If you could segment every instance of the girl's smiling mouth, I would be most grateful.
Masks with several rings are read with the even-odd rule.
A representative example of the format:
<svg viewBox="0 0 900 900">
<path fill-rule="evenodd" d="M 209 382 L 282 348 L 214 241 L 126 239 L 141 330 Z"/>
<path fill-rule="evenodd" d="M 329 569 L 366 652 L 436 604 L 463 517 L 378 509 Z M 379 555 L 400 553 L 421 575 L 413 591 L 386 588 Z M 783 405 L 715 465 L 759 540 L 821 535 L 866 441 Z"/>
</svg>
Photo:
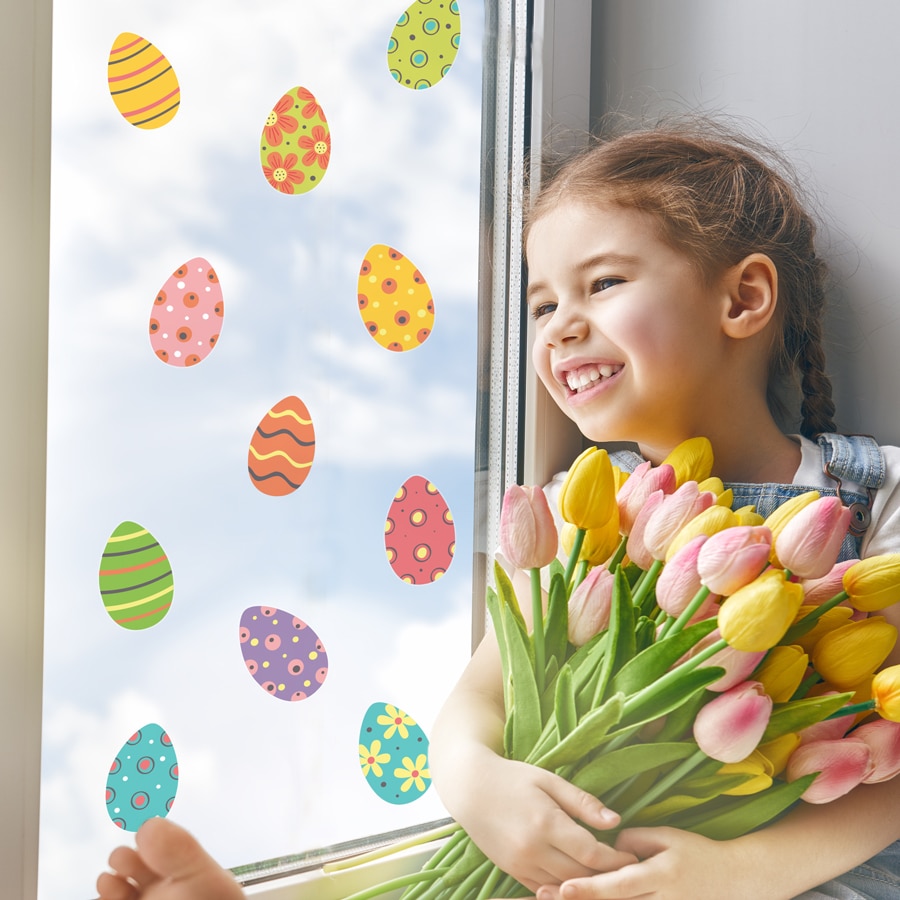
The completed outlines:
<svg viewBox="0 0 900 900">
<path fill-rule="evenodd" d="M 623 364 L 601 363 L 591 363 L 574 368 L 560 371 L 560 379 L 570 392 L 570 396 L 580 394 L 600 385 L 618 374 L 623 368 Z"/>
</svg>

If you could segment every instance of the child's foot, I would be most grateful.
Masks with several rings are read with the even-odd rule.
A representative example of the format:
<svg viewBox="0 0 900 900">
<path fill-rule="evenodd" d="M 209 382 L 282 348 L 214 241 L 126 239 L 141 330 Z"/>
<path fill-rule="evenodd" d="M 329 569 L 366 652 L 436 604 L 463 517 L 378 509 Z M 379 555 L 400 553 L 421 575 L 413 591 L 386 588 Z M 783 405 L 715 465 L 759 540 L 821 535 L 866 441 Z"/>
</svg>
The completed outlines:
<svg viewBox="0 0 900 900">
<path fill-rule="evenodd" d="M 154 818 L 147 821 L 137 832 L 135 841 L 138 848 L 119 847 L 110 854 L 109 864 L 113 872 L 102 873 L 98 878 L 97 887 L 101 900 L 207 900 L 243 900 L 244 894 L 229 872 L 219 866 L 188 832 L 166 819 Z"/>
</svg>

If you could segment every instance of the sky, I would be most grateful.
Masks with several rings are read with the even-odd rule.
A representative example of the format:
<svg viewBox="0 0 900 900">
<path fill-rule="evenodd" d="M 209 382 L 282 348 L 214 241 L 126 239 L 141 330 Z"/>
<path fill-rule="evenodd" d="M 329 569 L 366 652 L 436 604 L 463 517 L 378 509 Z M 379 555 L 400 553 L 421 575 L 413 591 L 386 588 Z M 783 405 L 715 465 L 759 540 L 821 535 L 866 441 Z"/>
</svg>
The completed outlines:
<svg viewBox="0 0 900 900">
<path fill-rule="evenodd" d="M 482 4 L 460 0 L 462 47 L 447 77 L 427 91 L 410 91 L 395 83 L 386 69 L 387 40 L 405 5 L 384 0 L 151 3 L 59 0 L 54 7 L 50 380 L 44 705 L 39 896 L 56 900 L 89 897 L 108 852 L 126 837 L 110 820 L 103 797 L 110 763 L 135 729 L 155 721 L 171 736 L 181 772 L 172 816 L 195 832 L 224 865 L 241 865 L 446 815 L 433 788 L 412 804 L 387 803 L 366 785 L 358 760 L 360 725 L 371 703 L 394 703 L 427 730 L 469 655 L 472 588 L 479 203 Z M 245 670 L 237 633 L 244 608 L 269 605 L 304 619 L 328 653 L 329 673 L 320 690 L 297 704 L 269 698 Z M 207 358 L 189 370 L 166 365 L 152 354 L 147 329 L 155 295 L 176 267 L 195 257 L 207 258 L 218 274 L 226 307 L 220 341 Z M 434 296 L 435 326 L 426 343 L 412 351 L 391 354 L 369 338 L 357 307 L 357 277 L 369 246 L 395 246 L 419 268 Z M 175 582 L 172 609 L 157 626 L 137 632 L 118 627 L 103 609 L 97 581 L 101 555 L 114 528 L 128 520 L 148 529 L 169 557 Z M 457 552 L 445 577 L 433 584 L 405 585 L 386 563 L 383 530 L 394 492 L 414 474 L 434 482 L 454 516 Z M 297 85 L 312 91 L 328 119 L 332 157 L 320 186 L 301 196 L 287 197 L 269 187 L 260 169 L 259 140 L 267 115 L 283 94 Z M 183 99 L 175 119 L 158 130 L 135 129 L 118 114 L 106 86 L 106 58 L 120 31 L 148 38 L 173 63 Z M 315 458 L 304 485 L 286 497 L 265 496 L 252 486 L 246 470 L 249 439 L 267 410 L 291 394 L 304 400 L 315 427 Z"/>
</svg>

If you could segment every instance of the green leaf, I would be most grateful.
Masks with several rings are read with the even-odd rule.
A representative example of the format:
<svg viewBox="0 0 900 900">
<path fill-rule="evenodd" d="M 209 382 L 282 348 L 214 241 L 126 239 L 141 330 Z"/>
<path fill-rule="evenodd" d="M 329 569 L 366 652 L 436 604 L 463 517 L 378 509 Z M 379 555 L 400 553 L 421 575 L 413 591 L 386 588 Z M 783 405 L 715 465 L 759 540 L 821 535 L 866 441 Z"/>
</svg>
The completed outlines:
<svg viewBox="0 0 900 900">
<path fill-rule="evenodd" d="M 509 682 L 512 687 L 512 706 L 507 705 L 506 713 L 513 718 L 511 755 L 515 759 L 524 759 L 535 743 L 542 729 L 540 699 L 534 673 L 533 649 L 523 620 L 515 615 L 508 604 L 501 606 L 501 618 L 509 659 Z"/>
<path fill-rule="evenodd" d="M 712 632 L 716 627 L 716 619 L 709 619 L 697 623 L 650 646 L 635 656 L 618 672 L 611 685 L 611 692 L 621 691 L 627 695 L 633 694 L 661 678 L 680 659 L 701 640 Z"/>
<path fill-rule="evenodd" d="M 656 626 L 654 621 L 645 615 L 641 615 L 638 620 L 635 627 L 635 652 L 639 654 L 653 644 Z"/>
<path fill-rule="evenodd" d="M 566 657 L 568 644 L 568 599 L 563 577 L 560 573 L 558 577 L 551 577 L 544 631 L 545 655 L 547 660 L 554 656 L 558 658 L 560 666 Z"/>
<path fill-rule="evenodd" d="M 737 801 L 716 815 L 705 817 L 698 822 L 688 825 L 683 824 L 678 826 L 716 840 L 728 840 L 747 833 L 765 824 L 783 813 L 795 803 L 816 777 L 816 772 L 789 783 L 779 782 L 766 790 L 752 796 L 729 798 L 727 799 Z"/>
<path fill-rule="evenodd" d="M 571 777 L 572 783 L 591 794 L 602 798 L 605 793 L 628 778 L 687 758 L 697 750 L 696 745 L 690 742 L 671 742 L 643 744 L 623 747 L 598 756 L 581 766 Z"/>
<path fill-rule="evenodd" d="M 686 703 L 692 701 L 696 692 L 705 690 L 707 686 L 723 676 L 724 670 L 720 667 L 713 666 L 694 669 L 667 680 L 663 680 L 628 698 L 626 702 L 622 718 L 622 725 L 630 725 L 651 721 L 669 713 Z"/>
<path fill-rule="evenodd" d="M 505 607 L 509 609 L 517 620 L 521 622 L 523 628 L 527 630 L 515 590 L 509 577 L 501 565 L 495 561 L 494 568 L 494 577 L 498 595 L 501 603 L 501 607 Z"/>
<path fill-rule="evenodd" d="M 770 717 L 768 725 L 760 743 L 765 743 L 789 733 L 797 731 L 823 720 L 846 704 L 853 695 L 852 692 L 834 695 L 802 699 L 781 704 L 776 704 Z"/>
<path fill-rule="evenodd" d="M 607 649 L 594 691 L 594 706 L 606 699 L 608 684 L 622 667 L 635 655 L 635 615 L 630 588 L 621 566 L 616 569 L 611 605 L 607 644 Z"/>
<path fill-rule="evenodd" d="M 494 626 L 494 634 L 497 641 L 501 659 L 505 709 L 510 710 L 512 703 L 511 698 L 508 694 L 508 682 L 510 669 L 509 660 L 509 651 L 505 635 L 501 610 L 501 605 L 498 595 L 492 587 L 488 587 L 486 595 L 486 604 Z"/>
<path fill-rule="evenodd" d="M 622 713 L 623 699 L 621 695 L 614 695 L 601 706 L 584 716 L 573 730 L 554 746 L 536 758 L 526 758 L 526 760 L 547 769 L 554 770 L 561 766 L 577 762 L 587 757 L 611 728 L 618 724 Z"/>
<path fill-rule="evenodd" d="M 663 741 L 669 741 L 679 739 L 692 732 L 693 723 L 699 710 L 714 697 L 709 691 L 697 691 L 689 701 L 683 704 L 667 715 L 662 729 L 656 736 L 656 740 Z"/>
<path fill-rule="evenodd" d="M 565 666 L 560 672 L 556 682 L 555 701 L 554 705 L 557 729 L 560 741 L 569 735 L 577 725 L 577 718 L 571 669 Z"/>
<path fill-rule="evenodd" d="M 565 568 L 563 564 L 558 557 L 554 557 L 548 568 L 551 583 L 555 576 L 558 575 L 562 578 L 564 576 Z"/>
</svg>

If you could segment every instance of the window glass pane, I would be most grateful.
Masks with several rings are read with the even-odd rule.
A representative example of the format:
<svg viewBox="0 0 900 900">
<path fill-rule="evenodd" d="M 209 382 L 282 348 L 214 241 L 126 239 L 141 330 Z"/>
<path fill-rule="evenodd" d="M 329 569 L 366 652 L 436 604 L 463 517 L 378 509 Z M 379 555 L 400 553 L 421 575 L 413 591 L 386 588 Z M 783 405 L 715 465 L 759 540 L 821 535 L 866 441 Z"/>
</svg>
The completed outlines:
<svg viewBox="0 0 900 900">
<path fill-rule="evenodd" d="M 149 812 L 166 812 L 197 833 L 218 859 L 231 867 L 444 817 L 427 773 L 427 737 L 437 709 L 471 652 L 473 593 L 481 602 L 482 586 L 473 572 L 479 347 L 477 336 L 484 11 L 480 3 L 337 2 L 312 6 L 278 0 L 256 7 L 191 0 L 175 7 L 61 0 L 54 7 L 49 434 L 40 897 L 89 897 L 99 864 Z"/>
</svg>

